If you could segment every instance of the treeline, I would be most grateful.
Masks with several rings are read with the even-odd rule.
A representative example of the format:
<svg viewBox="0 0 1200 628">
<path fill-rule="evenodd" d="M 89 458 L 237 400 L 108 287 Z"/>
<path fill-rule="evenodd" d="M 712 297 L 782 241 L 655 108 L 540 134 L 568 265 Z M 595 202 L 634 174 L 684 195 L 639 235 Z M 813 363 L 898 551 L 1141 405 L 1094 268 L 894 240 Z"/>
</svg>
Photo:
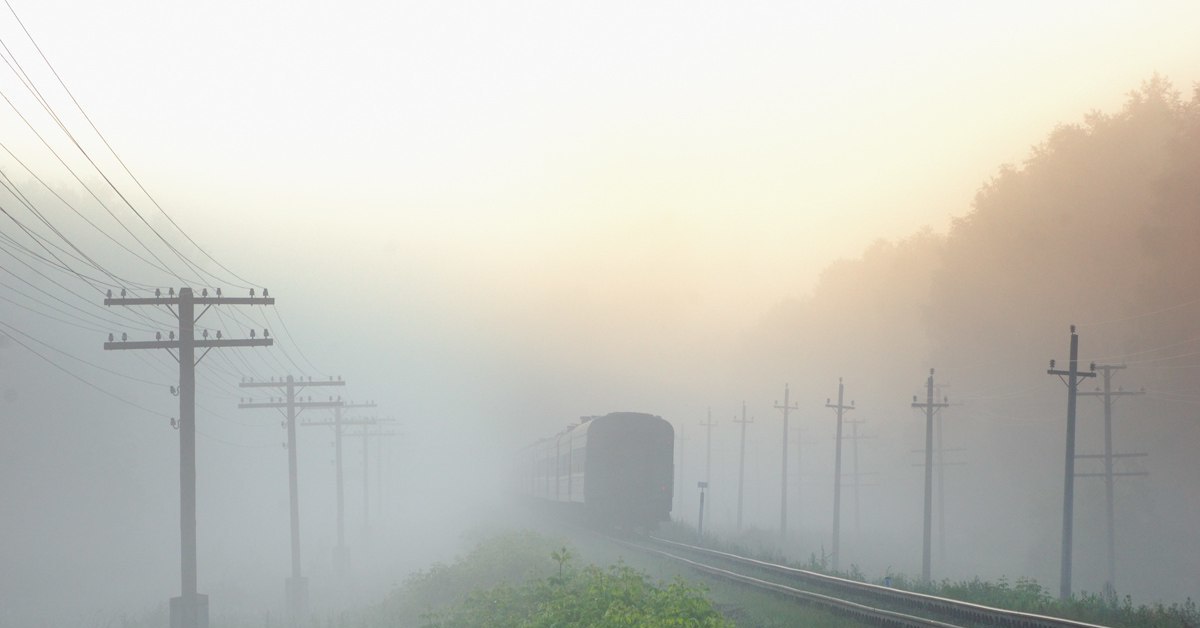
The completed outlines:
<svg viewBox="0 0 1200 628">
<path fill-rule="evenodd" d="M 1056 127 L 1020 167 L 1006 165 L 978 191 L 971 209 L 954 220 L 947 234 L 924 230 L 899 241 L 878 241 L 855 260 L 838 261 L 826 269 L 809 297 L 779 304 L 749 337 L 753 354 L 766 355 L 777 366 L 794 363 L 797 355 L 831 366 L 823 371 L 848 369 L 862 380 L 889 380 L 900 366 L 883 358 L 907 360 L 914 366 L 934 364 L 950 372 L 964 390 L 987 389 L 1056 355 L 1065 360 L 1067 324 L 1079 324 L 1089 358 L 1144 358 L 1183 354 L 1182 344 L 1200 334 L 1200 210 L 1200 85 L 1187 100 L 1164 78 L 1156 75 L 1132 93 L 1119 113 L 1087 113 L 1082 122 Z M 1179 369 L 1158 379 L 1177 387 L 1200 383 L 1200 369 Z M 862 350 L 880 357 L 864 361 Z M 1168 345 L 1161 353 L 1143 353 Z"/>
<path fill-rule="evenodd" d="M 1122 461 L 1123 469 L 1151 469 L 1149 480 L 1123 483 L 1117 497 L 1148 486 L 1118 511 L 1122 564 L 1140 562 L 1166 596 L 1195 594 L 1180 582 L 1197 553 L 1185 532 L 1200 520 L 1191 481 L 1200 469 L 1190 445 L 1200 441 L 1200 209 L 1200 85 L 1186 96 L 1157 74 L 1130 93 L 1122 109 L 1113 113 L 1090 112 L 1080 122 L 1057 126 L 1021 165 L 1003 165 L 944 234 L 927 229 L 900 240 L 876 242 L 857 259 L 836 262 L 825 270 L 810 295 L 776 305 L 746 337 L 746 368 L 760 378 L 820 383 L 807 394 L 824 397 L 842 374 L 869 406 L 878 431 L 897 424 L 908 430 L 906 402 L 935 366 L 952 402 L 964 403 L 948 430 L 950 441 L 965 447 L 970 467 L 954 474 L 973 476 L 974 504 L 960 504 L 982 525 L 994 518 L 995 546 L 978 550 L 1024 555 L 1022 568 L 1043 579 L 1058 571 L 1051 558 L 1058 552 L 1056 523 L 1061 501 L 1064 388 L 1045 372 L 1052 357 L 1066 364 L 1069 324 L 1079 325 L 1082 362 L 1128 364 L 1117 385 L 1148 390 L 1144 398 L 1124 404 L 1118 434 L 1125 445 L 1149 451 L 1149 458 Z M 1090 546 L 1103 509 L 1087 491 L 1078 495 L 1081 561 L 1098 560 L 1103 553 Z M 1095 451 L 1099 403 L 1081 406 L 1080 450 Z M 897 452 L 891 469 L 910 466 Z M 886 435 L 878 441 L 901 453 L 904 443 L 886 443 Z M 908 512 L 899 497 L 890 512 Z M 989 510 L 988 500 L 1004 506 Z"/>
</svg>

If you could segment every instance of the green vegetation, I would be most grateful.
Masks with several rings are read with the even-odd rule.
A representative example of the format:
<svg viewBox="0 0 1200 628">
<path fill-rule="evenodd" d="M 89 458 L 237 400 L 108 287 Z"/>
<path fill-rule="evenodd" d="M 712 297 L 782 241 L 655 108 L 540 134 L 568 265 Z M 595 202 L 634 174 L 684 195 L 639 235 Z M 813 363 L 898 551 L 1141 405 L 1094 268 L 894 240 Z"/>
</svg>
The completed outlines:
<svg viewBox="0 0 1200 628">
<path fill-rule="evenodd" d="M 578 626 L 614 627 L 625 626 L 665 627 L 671 626 L 721 627 L 734 625 L 721 616 L 700 591 L 678 579 L 664 586 L 653 584 L 647 575 L 624 565 L 614 565 L 605 569 L 591 565 L 578 570 L 568 569 L 562 575 L 526 583 L 520 586 L 503 585 L 470 595 L 465 602 L 442 613 L 431 616 L 430 626 L 458 627 L 491 626 L 501 627 Z"/>
<path fill-rule="evenodd" d="M 1182 604 L 1170 604 L 1134 605 L 1130 596 L 1119 598 L 1115 595 L 1076 594 L 1067 602 L 1060 601 L 1034 579 L 1020 578 L 1010 583 L 1005 577 L 991 583 L 977 578 L 964 581 L 944 581 L 927 584 L 900 575 L 892 577 L 890 586 L 994 607 L 1066 618 L 1120 628 L 1192 628 L 1200 626 L 1200 614 L 1194 601 L 1189 599 Z"/>
<path fill-rule="evenodd" d="M 485 539 L 453 564 L 438 564 L 413 576 L 370 613 L 363 623 L 369 626 L 626 626 L 731 626 L 701 591 L 678 579 L 661 586 L 646 574 L 621 563 L 604 569 L 593 565 L 574 567 L 575 552 L 560 541 L 528 532 L 511 532 Z"/>
<path fill-rule="evenodd" d="M 489 590 L 502 585 L 517 586 L 527 581 L 536 581 L 553 576 L 569 557 L 561 555 L 565 550 L 562 541 L 526 531 L 503 533 L 484 538 L 475 544 L 472 550 L 451 564 L 439 563 L 411 576 L 370 613 L 372 626 L 419 626 L 425 616 L 464 602 L 475 591 Z"/>
</svg>

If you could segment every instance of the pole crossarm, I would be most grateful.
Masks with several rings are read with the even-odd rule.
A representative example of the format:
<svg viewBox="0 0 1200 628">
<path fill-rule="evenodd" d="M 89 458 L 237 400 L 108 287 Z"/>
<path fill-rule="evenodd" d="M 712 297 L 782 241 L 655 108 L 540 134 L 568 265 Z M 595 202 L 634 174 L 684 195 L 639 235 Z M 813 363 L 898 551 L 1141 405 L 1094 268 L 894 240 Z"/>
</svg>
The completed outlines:
<svg viewBox="0 0 1200 628">
<path fill-rule="evenodd" d="M 270 338 L 254 339 L 255 338 L 243 339 L 195 340 L 189 343 L 191 347 L 201 349 L 232 347 L 262 347 L 274 345 L 274 339 Z M 178 349 L 183 346 L 181 340 L 157 341 L 117 341 L 105 342 L 103 346 L 104 350 L 166 349 Z"/>
<path fill-rule="evenodd" d="M 331 421 L 320 421 L 302 422 L 301 426 L 317 426 L 330 427 L 354 425 L 354 426 L 367 425 L 377 425 L 378 421 L 367 419 L 344 419 L 339 422 Z"/>
<path fill-rule="evenodd" d="M 193 297 L 192 302 L 196 305 L 275 305 L 275 298 L 271 297 Z M 181 299 L 177 297 L 150 297 L 146 298 L 128 297 L 104 298 L 104 305 L 109 306 L 168 305 L 177 305 Z"/>
<path fill-rule="evenodd" d="M 281 381 L 259 381 L 249 380 L 238 383 L 240 388 L 286 388 L 289 384 L 285 379 Z M 344 386 L 345 382 L 340 379 L 335 380 L 331 378 L 330 380 L 297 380 L 291 384 L 297 388 L 324 386 Z"/>
<path fill-rule="evenodd" d="M 341 406 L 343 402 L 337 401 L 303 401 L 285 402 L 249 402 L 239 403 L 237 407 L 240 409 L 271 408 L 284 409 L 290 407 L 299 409 L 312 408 L 332 408 Z"/>
<path fill-rule="evenodd" d="M 1115 472 L 1111 473 L 1112 477 L 1121 476 L 1148 476 L 1150 472 L 1142 471 L 1137 471 L 1133 472 Z M 1111 474 L 1104 472 L 1090 472 L 1086 473 L 1076 473 L 1074 477 L 1107 477 Z"/>
</svg>

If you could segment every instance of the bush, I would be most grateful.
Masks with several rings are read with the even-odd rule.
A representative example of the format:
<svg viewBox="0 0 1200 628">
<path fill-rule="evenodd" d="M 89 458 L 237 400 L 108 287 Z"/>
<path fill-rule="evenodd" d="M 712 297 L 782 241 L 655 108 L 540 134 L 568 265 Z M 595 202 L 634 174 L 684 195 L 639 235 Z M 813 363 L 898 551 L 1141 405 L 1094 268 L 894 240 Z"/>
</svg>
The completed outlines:
<svg viewBox="0 0 1200 628">
<path fill-rule="evenodd" d="M 733 626 L 721 616 L 702 592 L 678 579 L 665 586 L 654 585 L 645 574 L 624 565 L 616 565 L 605 569 L 590 565 L 578 571 L 568 569 L 563 574 L 517 586 L 502 585 L 470 595 L 464 603 L 445 612 L 428 616 L 428 626 L 440 628 L 487 626 L 528 628 L 570 626 L 622 627 L 629 626 L 662 627 L 686 626 L 705 627 Z"/>
</svg>

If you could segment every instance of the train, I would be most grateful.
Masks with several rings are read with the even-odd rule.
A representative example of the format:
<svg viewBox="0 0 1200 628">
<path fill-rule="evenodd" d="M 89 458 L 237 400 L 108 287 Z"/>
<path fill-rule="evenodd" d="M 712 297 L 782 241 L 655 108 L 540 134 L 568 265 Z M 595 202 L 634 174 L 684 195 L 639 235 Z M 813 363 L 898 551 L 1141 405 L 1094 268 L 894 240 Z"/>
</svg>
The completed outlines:
<svg viewBox="0 0 1200 628">
<path fill-rule="evenodd" d="M 585 417 L 552 437 L 544 438 L 522 449 L 517 456 L 515 479 L 517 494 L 535 501 L 553 505 L 598 526 L 632 530 L 647 530 L 670 518 L 673 499 L 674 473 L 674 430 L 670 423 L 658 416 L 635 412 L 618 412 L 600 416 Z"/>
</svg>

